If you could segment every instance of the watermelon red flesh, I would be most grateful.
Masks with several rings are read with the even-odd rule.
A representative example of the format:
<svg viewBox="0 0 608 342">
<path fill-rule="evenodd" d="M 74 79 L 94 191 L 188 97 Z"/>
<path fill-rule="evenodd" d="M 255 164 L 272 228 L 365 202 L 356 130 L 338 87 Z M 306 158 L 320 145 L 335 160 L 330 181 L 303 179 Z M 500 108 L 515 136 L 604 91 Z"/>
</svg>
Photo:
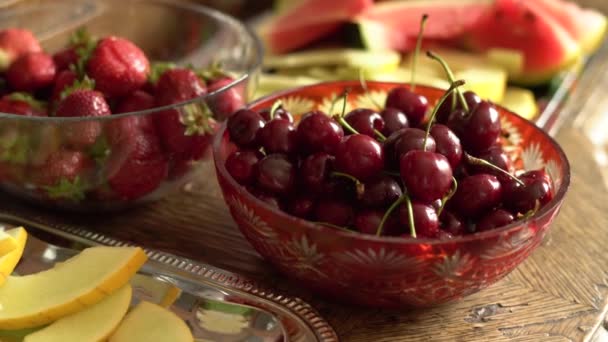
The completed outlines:
<svg viewBox="0 0 608 342">
<path fill-rule="evenodd" d="M 580 44 L 585 53 L 589 54 L 594 52 L 603 39 L 606 29 L 607 24 L 606 17 L 600 12 L 590 9 L 583 9 L 575 3 L 558 0 L 536 0 L 537 6 L 554 18 L 570 35 L 576 41 Z"/>
<path fill-rule="evenodd" d="M 288 52 L 308 44 L 333 31 L 343 23 L 348 21 L 369 7 L 373 5 L 373 0 L 342 0 L 338 1 L 320 0 L 305 0 L 276 17 L 267 23 L 260 34 L 270 52 L 277 54 Z"/>
<path fill-rule="evenodd" d="M 580 55 L 580 50 L 578 45 L 555 19 L 546 13 L 533 1 L 503 0 L 496 0 L 494 8 L 486 13 L 467 34 L 467 40 L 471 48 L 484 51 L 491 48 L 505 48 L 519 50 L 524 54 L 525 61 L 524 72 L 518 80 L 523 83 L 536 84 L 546 82 L 557 73 L 573 63 Z"/>
</svg>

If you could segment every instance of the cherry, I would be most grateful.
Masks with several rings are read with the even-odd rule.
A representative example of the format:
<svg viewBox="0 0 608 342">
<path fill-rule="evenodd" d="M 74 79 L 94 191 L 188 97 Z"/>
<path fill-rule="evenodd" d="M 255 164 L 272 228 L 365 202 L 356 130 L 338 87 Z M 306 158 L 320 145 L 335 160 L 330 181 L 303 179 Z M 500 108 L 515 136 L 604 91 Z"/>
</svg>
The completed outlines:
<svg viewBox="0 0 608 342">
<path fill-rule="evenodd" d="M 296 177 L 296 168 L 286 156 L 281 154 L 272 154 L 266 156 L 258 162 L 256 170 L 256 180 L 261 189 L 276 194 L 286 194 L 291 191 L 294 185 Z"/>
<path fill-rule="evenodd" d="M 437 117 L 437 122 L 443 124 L 447 124 L 450 114 L 455 110 L 464 110 L 461 103 L 459 102 L 456 94 L 454 94 L 446 101 L 439 107 Z M 463 95 L 465 100 L 470 111 L 476 108 L 476 107 L 482 100 L 477 94 L 471 91 L 467 91 L 463 93 Z M 455 100 L 455 103 L 451 102 Z"/>
<path fill-rule="evenodd" d="M 497 209 L 485 215 L 478 221 L 476 225 L 476 229 L 478 232 L 485 231 L 500 227 L 505 226 L 513 222 L 515 218 L 511 213 L 505 210 L 501 209 Z"/>
<path fill-rule="evenodd" d="M 385 175 L 381 175 L 368 181 L 364 185 L 364 192 L 359 202 L 366 207 L 377 208 L 386 207 L 402 196 L 402 190 L 398 182 L 392 177 Z"/>
<path fill-rule="evenodd" d="M 455 214 L 449 211 L 445 210 L 440 215 L 441 228 L 445 231 L 449 232 L 453 236 L 461 236 L 465 234 L 466 230 L 464 222 Z"/>
<path fill-rule="evenodd" d="M 265 124 L 264 119 L 256 112 L 246 109 L 241 109 L 228 118 L 227 127 L 231 140 L 236 143 L 240 147 L 257 147 L 256 134 Z"/>
<path fill-rule="evenodd" d="M 322 200 L 318 202 L 315 208 L 314 213 L 317 221 L 331 224 L 336 226 L 345 227 L 350 226 L 354 218 L 354 211 L 351 205 L 343 201 L 332 199 L 327 200 Z"/>
<path fill-rule="evenodd" d="M 376 131 L 381 132 L 386 124 L 380 114 L 370 109 L 359 108 L 353 110 L 344 116 L 344 120 L 355 130 L 360 133 L 374 138 L 377 136 Z"/>
<path fill-rule="evenodd" d="M 334 157 L 324 152 L 318 152 L 305 158 L 301 165 L 299 172 L 299 177 L 303 185 L 310 190 L 314 192 L 318 192 L 322 190 L 332 171 L 333 171 Z"/>
<path fill-rule="evenodd" d="M 407 116 L 403 112 L 398 109 L 388 107 L 381 111 L 380 115 L 384 121 L 384 127 L 381 132 L 386 136 L 389 136 L 395 132 L 400 130 L 406 128 L 410 127 L 409 122 Z"/>
<path fill-rule="evenodd" d="M 406 128 L 393 133 L 387 139 L 384 144 L 387 161 L 391 167 L 397 167 L 399 164 L 400 158 L 408 152 L 414 150 L 424 150 L 423 146 L 426 134 L 423 130 L 416 128 Z M 426 150 L 432 152 L 436 151 L 436 143 L 433 137 L 429 136 L 426 143 Z"/>
<path fill-rule="evenodd" d="M 270 121 L 274 119 L 283 119 L 293 123 L 294 121 L 293 117 L 290 112 L 285 109 L 281 106 L 277 107 L 274 112 L 273 118 L 270 117 L 272 108 L 267 108 L 260 111 L 259 114 L 263 117 L 265 121 Z"/>
<path fill-rule="evenodd" d="M 345 137 L 337 147 L 335 157 L 336 170 L 343 173 L 353 176 L 361 181 L 365 181 L 380 172 L 384 165 L 384 153 L 381 145 L 375 140 L 367 135 L 359 134 L 354 134 Z"/>
<path fill-rule="evenodd" d="M 322 112 L 318 111 L 314 111 L 308 113 L 303 116 L 296 130 L 296 134 L 299 147 L 306 154 L 310 154 L 321 151 L 331 153 L 335 151 L 344 136 L 344 132 L 341 126 L 335 121 Z"/>
<path fill-rule="evenodd" d="M 354 221 L 354 226 L 358 232 L 365 234 L 375 235 L 378 227 L 383 217 L 384 212 L 380 210 L 371 209 L 367 209 L 358 212 L 355 216 Z"/>
<path fill-rule="evenodd" d="M 462 137 L 465 133 L 468 117 L 468 113 L 462 109 L 457 109 L 450 114 L 446 123 L 445 123 L 458 137 Z"/>
<path fill-rule="evenodd" d="M 418 202 L 412 202 L 413 219 L 417 237 L 430 238 L 436 238 L 439 232 L 439 222 L 436 211 L 431 206 Z M 409 227 L 409 213 L 407 205 L 403 204 L 399 209 L 399 213 L 400 221 L 403 226 Z"/>
<path fill-rule="evenodd" d="M 410 194 L 422 202 L 428 203 L 441 198 L 449 191 L 452 185 L 452 171 L 448 159 L 444 156 L 437 153 L 426 151 L 413 150 L 401 157 L 400 164 L 400 173 L 403 181 Z"/>
<path fill-rule="evenodd" d="M 292 215 L 302 218 L 310 218 L 314 208 L 314 202 L 312 198 L 304 195 L 305 196 L 298 196 L 289 200 L 287 207 L 287 211 Z"/>
<path fill-rule="evenodd" d="M 263 155 L 258 151 L 253 151 L 243 150 L 241 151 L 235 151 L 226 159 L 225 166 L 230 175 L 241 185 L 247 185 L 252 183 L 255 179 L 255 167 L 259 160 L 263 158 Z"/>
<path fill-rule="evenodd" d="M 553 186 L 550 178 L 543 170 L 537 170 L 533 171 L 529 171 L 519 176 L 519 178 L 524 184 L 523 186 L 513 181 L 504 181 L 505 186 L 504 201 L 508 208 L 517 213 L 525 213 L 535 208 L 538 200 L 538 205 L 542 205 L 546 204 L 552 200 L 554 196 L 553 191 Z"/>
<path fill-rule="evenodd" d="M 264 149 L 267 154 L 275 153 L 282 153 L 290 155 L 295 154 L 297 146 L 296 139 L 296 131 L 294 125 L 287 120 L 283 119 L 274 119 L 268 122 L 267 122 L 265 126 L 258 130 L 257 135 L 257 141 Z"/>
<path fill-rule="evenodd" d="M 415 93 L 404 87 L 397 87 L 389 91 L 385 104 L 385 107 L 395 108 L 403 112 L 407 117 L 410 124 L 416 127 L 424 119 L 429 107 L 428 99 L 423 95 Z"/>
<path fill-rule="evenodd" d="M 457 190 L 451 201 L 451 203 L 458 213 L 466 217 L 475 217 L 487 210 L 492 209 L 500 203 L 501 199 L 501 184 L 495 176 L 488 174 L 476 174 L 460 180 Z"/>
<path fill-rule="evenodd" d="M 432 126 L 430 133 L 434 139 L 436 144 L 436 152 L 445 156 L 448 160 L 452 168 L 456 168 L 460 163 L 462 159 L 463 152 L 460 140 L 446 125 L 436 124 Z"/>
<path fill-rule="evenodd" d="M 494 165 L 507 172 L 511 173 L 513 172 L 513 168 L 511 160 L 501 146 L 496 145 L 476 155 L 479 158 L 485 160 Z M 478 165 L 471 165 L 470 169 L 472 173 L 489 173 L 497 176 L 501 180 L 506 177 L 503 173 L 490 169 L 490 168 Z"/>
<path fill-rule="evenodd" d="M 499 114 L 494 105 L 486 101 L 481 101 L 471 113 L 467 121 L 465 128 L 466 133 L 461 136 L 463 139 L 463 145 L 467 151 L 478 152 L 485 151 L 495 144 L 501 132 L 501 125 L 500 123 Z"/>
</svg>

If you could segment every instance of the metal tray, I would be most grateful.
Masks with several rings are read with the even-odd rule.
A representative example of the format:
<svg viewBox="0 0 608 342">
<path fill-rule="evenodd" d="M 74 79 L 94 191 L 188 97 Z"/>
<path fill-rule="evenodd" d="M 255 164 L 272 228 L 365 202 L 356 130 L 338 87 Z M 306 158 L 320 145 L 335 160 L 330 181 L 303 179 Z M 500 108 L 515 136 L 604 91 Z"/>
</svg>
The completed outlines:
<svg viewBox="0 0 608 342">
<path fill-rule="evenodd" d="M 305 341 L 333 342 L 339 340 L 333 328 L 308 304 L 297 298 L 291 298 L 261 287 L 251 280 L 236 274 L 207 265 L 166 253 L 143 248 L 150 258 L 140 271 L 138 275 L 148 277 L 157 282 L 169 283 L 179 288 L 181 294 L 170 308 L 186 320 L 195 335 L 195 341 L 248 341 L 252 342 Z M 65 260 L 84 248 L 97 245 L 126 246 L 131 245 L 97 233 L 78 228 L 71 228 L 66 226 L 52 227 L 5 213 L 0 213 L 0 224 L 6 227 L 15 226 L 24 226 L 33 238 L 29 239 L 21 262 L 15 273 L 25 274 L 39 271 L 50 267 L 56 262 Z M 205 323 L 205 318 L 212 314 L 217 319 L 220 314 L 221 329 Z M 135 288 L 135 299 L 148 298 L 146 288 Z"/>
</svg>

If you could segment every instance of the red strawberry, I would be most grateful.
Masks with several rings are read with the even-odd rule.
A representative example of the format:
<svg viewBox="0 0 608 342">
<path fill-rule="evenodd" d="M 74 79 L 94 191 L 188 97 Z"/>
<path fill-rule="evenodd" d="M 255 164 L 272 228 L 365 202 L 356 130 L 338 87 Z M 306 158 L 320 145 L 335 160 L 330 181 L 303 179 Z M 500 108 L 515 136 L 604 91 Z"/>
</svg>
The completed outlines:
<svg viewBox="0 0 608 342">
<path fill-rule="evenodd" d="M 155 103 L 154 97 L 148 93 L 142 90 L 137 90 L 125 98 L 121 100 L 116 109 L 114 114 L 122 113 L 126 113 L 146 110 L 154 107 Z"/>
<path fill-rule="evenodd" d="M 111 145 L 116 145 L 130 136 L 133 136 L 141 132 L 156 135 L 156 129 L 153 120 L 153 114 L 148 114 L 144 115 L 132 115 L 120 118 L 115 118 L 108 122 L 105 129 L 108 140 Z M 116 111 L 118 113 L 123 113 L 140 111 L 152 108 L 154 105 L 154 98 L 149 94 L 143 91 L 138 90 L 122 100 L 118 105 Z"/>
<path fill-rule="evenodd" d="M 25 54 L 30 53 L 41 52 L 42 49 L 38 41 L 30 31 L 22 29 L 7 29 L 0 31 L 0 71 L 4 71 L 18 58 Z"/>
<path fill-rule="evenodd" d="M 93 90 L 83 89 L 74 91 L 61 100 L 57 108 L 56 116 L 61 117 L 97 117 L 111 115 L 110 107 L 105 100 L 102 93 Z M 68 144 L 78 149 L 93 145 L 101 133 L 102 127 L 100 122 L 89 120 L 80 122 L 66 123 L 63 129 L 63 134 Z"/>
<path fill-rule="evenodd" d="M 206 147 L 209 143 L 213 131 L 211 113 L 204 103 L 194 102 L 177 109 L 170 109 L 157 114 L 155 122 L 163 145 L 167 153 L 175 160 L 196 160 L 201 158 Z M 205 95 L 207 92 L 204 84 L 192 70 L 186 69 L 173 69 L 165 72 L 160 78 L 156 87 L 156 106 L 162 106 L 174 104 L 189 100 Z"/>
<path fill-rule="evenodd" d="M 167 176 L 168 166 L 168 162 L 162 152 L 158 138 L 156 135 L 141 130 L 135 131 L 135 135 L 123 136 L 119 141 L 114 143 L 112 147 L 112 152 L 107 162 L 108 183 L 113 192 L 118 195 L 121 199 L 128 200 L 133 200 L 141 197 L 155 190 Z"/>
<path fill-rule="evenodd" d="M 55 65 L 52 59 L 47 53 L 40 52 L 26 54 L 20 57 L 12 63 L 7 71 L 6 75 L 9 85 L 14 89 L 20 91 L 28 91 L 32 92 L 51 85 L 55 77 L 56 72 Z"/>
<path fill-rule="evenodd" d="M 150 65 L 146 56 L 142 50 L 130 41 L 122 38 L 112 36 L 103 39 L 98 43 L 87 63 L 87 73 L 95 81 L 97 89 L 109 97 L 119 97 L 124 96 L 142 87 L 147 80 L 148 75 L 150 71 Z"/>
<path fill-rule="evenodd" d="M 71 87 L 75 83 L 77 79 L 77 75 L 74 71 L 70 70 L 63 70 L 56 76 L 53 87 L 51 98 L 51 102 L 53 105 L 57 105 L 61 99 L 61 95 L 67 88 Z"/>
<path fill-rule="evenodd" d="M 210 97 L 208 101 L 213 113 L 224 118 L 229 116 L 245 105 L 243 90 L 241 85 L 236 85 Z M 227 86 L 235 80 L 230 77 L 223 77 L 210 82 L 208 88 L 209 94 Z"/>
<path fill-rule="evenodd" d="M 52 198 L 58 198 L 74 200 L 82 200 L 84 197 L 84 193 L 88 176 L 94 169 L 94 162 L 84 152 L 65 150 L 59 150 L 50 155 L 42 167 L 33 170 L 32 179 L 35 184 L 45 190 L 48 196 Z"/>
<path fill-rule="evenodd" d="M 4 113 L 8 113 L 25 116 L 47 116 L 46 103 L 37 100 L 27 93 L 14 93 L 3 96 L 0 100 L 0 112 Z"/>
<path fill-rule="evenodd" d="M 68 47 L 55 53 L 52 57 L 56 67 L 57 71 L 61 71 L 69 69 L 70 65 L 77 63 L 79 57 L 76 49 L 72 47 Z"/>
</svg>

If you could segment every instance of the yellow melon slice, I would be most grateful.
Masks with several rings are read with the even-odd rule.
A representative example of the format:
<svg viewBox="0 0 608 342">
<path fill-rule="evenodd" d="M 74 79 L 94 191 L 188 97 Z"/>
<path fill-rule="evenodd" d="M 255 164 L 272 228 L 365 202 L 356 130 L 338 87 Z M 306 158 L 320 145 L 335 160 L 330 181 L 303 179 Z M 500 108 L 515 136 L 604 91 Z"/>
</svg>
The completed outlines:
<svg viewBox="0 0 608 342">
<path fill-rule="evenodd" d="M 160 342 L 191 342 L 195 340 L 189 328 L 182 319 L 172 312 L 155 304 L 149 302 L 143 301 L 129 313 L 127 315 L 114 334 L 110 337 L 109 342 L 147 342 L 151 341 Z"/>
<path fill-rule="evenodd" d="M 145 253 L 142 249 L 130 247 L 93 247 L 84 250 L 76 256 L 46 271 L 22 277 L 10 276 L 0 290 L 0 302 L 2 306 L 0 313 L 0 329 L 6 330 L 28 328 L 46 324 L 95 304 L 104 298 L 128 283 L 130 279 L 147 260 Z"/>
<path fill-rule="evenodd" d="M 506 91 L 503 100 L 499 104 L 504 107 L 521 116 L 529 120 L 535 118 L 539 111 L 535 97 L 532 91 L 527 89 L 515 87 L 509 87 Z"/>
<path fill-rule="evenodd" d="M 132 294 L 132 290 L 130 285 L 126 285 L 98 303 L 83 310 L 62 318 L 56 321 L 44 328 L 25 337 L 24 342 L 65 342 L 69 341 L 90 342 L 96 342 L 106 340 L 118 326 L 123 318 L 126 314 L 131 302 Z"/>
<path fill-rule="evenodd" d="M 0 231 L 0 257 L 4 256 L 12 251 L 16 248 L 17 248 L 17 244 L 16 240 L 12 236 L 1 230 Z"/>
<path fill-rule="evenodd" d="M 181 294 L 181 289 L 167 282 L 157 280 L 145 275 L 137 274 L 131 279 L 131 284 L 134 290 L 139 293 L 138 298 L 155 303 L 163 307 L 168 308 L 178 299 Z"/>
<path fill-rule="evenodd" d="M 20 227 L 6 231 L 6 234 L 12 237 L 15 242 L 16 240 L 16 248 L 12 251 L 4 256 L 0 257 L 0 286 L 3 285 L 6 280 L 13 271 L 21 258 L 26 244 L 27 238 L 27 232 L 24 228 Z"/>
</svg>

